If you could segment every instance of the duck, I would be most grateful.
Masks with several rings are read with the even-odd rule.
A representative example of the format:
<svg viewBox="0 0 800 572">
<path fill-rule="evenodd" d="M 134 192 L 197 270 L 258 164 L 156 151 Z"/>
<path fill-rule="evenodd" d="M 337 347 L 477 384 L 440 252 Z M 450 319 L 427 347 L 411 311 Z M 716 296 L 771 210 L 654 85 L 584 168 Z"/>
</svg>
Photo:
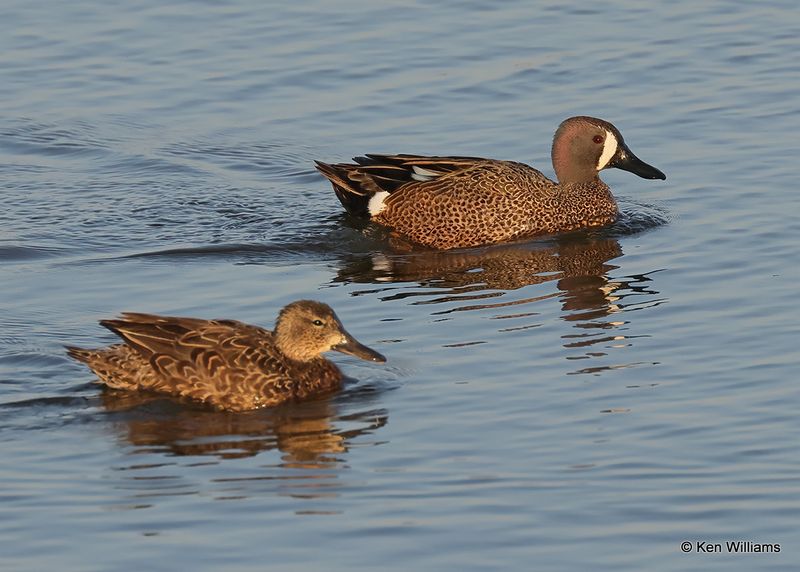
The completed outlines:
<svg viewBox="0 0 800 572">
<path fill-rule="evenodd" d="M 620 131 L 608 121 L 588 116 L 575 116 L 564 120 L 556 130 L 550 151 L 557 182 L 550 179 L 537 169 L 520 162 L 460 156 L 428 156 L 405 154 L 392 155 L 372 154 L 353 158 L 354 163 L 329 164 L 316 160 L 316 169 L 330 181 L 339 200 L 350 215 L 377 223 L 390 229 L 393 236 L 417 245 L 442 250 L 480 246 L 613 224 L 619 216 L 618 207 L 609 187 L 599 177 L 599 171 L 609 168 L 626 170 L 645 179 L 667 179 L 663 172 L 639 159 L 626 144 Z"/>
<path fill-rule="evenodd" d="M 279 313 L 273 331 L 234 320 L 215 320 L 126 312 L 116 319 L 101 320 L 100 324 L 120 336 L 122 343 L 99 349 L 86 349 L 70 346 L 65 347 L 69 356 L 87 365 L 106 386 L 116 389 L 153 392 L 205 403 L 215 409 L 239 412 L 277 405 L 292 400 L 303 400 L 335 391 L 341 387 L 343 376 L 338 367 L 321 355 L 332 350 L 373 362 L 385 363 L 386 357 L 362 344 L 346 331 L 332 308 L 324 303 L 311 300 L 299 300 L 286 305 Z"/>
</svg>

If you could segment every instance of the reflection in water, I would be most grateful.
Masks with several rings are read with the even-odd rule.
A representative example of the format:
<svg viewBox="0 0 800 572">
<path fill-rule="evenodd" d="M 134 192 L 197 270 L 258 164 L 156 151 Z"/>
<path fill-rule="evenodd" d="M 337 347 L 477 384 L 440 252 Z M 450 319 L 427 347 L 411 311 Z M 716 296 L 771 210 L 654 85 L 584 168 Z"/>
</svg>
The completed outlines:
<svg viewBox="0 0 800 572">
<path fill-rule="evenodd" d="M 387 252 L 358 257 L 349 257 L 341 264 L 336 282 L 373 283 L 378 287 L 357 291 L 353 295 L 379 294 L 382 300 L 416 299 L 413 304 L 457 303 L 432 313 L 439 316 L 456 312 L 526 306 L 552 299 L 561 301 L 561 319 L 573 324 L 580 332 L 561 335 L 563 348 L 576 349 L 599 345 L 624 346 L 635 337 L 624 332 L 627 322 L 620 317 L 620 313 L 659 305 L 664 301 L 651 286 L 654 272 L 612 279 L 608 275 L 620 267 L 609 262 L 623 255 L 619 242 L 613 237 L 586 233 L 577 233 L 547 241 L 537 241 L 454 251 Z M 510 296 L 509 292 L 549 282 L 555 283 L 555 290 L 528 297 Z M 502 319 L 540 316 L 539 312 L 520 308 L 510 314 L 506 309 L 491 318 Z M 566 359 L 584 359 L 606 355 L 602 351 L 571 355 Z M 521 326 L 501 328 L 500 332 L 531 329 L 542 323 L 530 323 Z M 597 368 L 586 368 L 573 373 L 595 373 Z"/>
<path fill-rule="evenodd" d="M 629 322 L 621 318 L 620 313 L 658 306 L 666 300 L 655 297 L 660 293 L 650 287 L 652 272 L 646 275 L 638 275 L 610 280 L 604 276 L 576 277 L 568 280 L 572 283 L 564 285 L 562 280 L 558 285 L 566 292 L 563 305 L 565 321 L 573 322 L 580 332 L 562 335 L 562 342 L 565 348 L 578 350 L 578 354 L 568 356 L 567 360 L 581 360 L 605 356 L 606 352 L 589 349 L 601 345 L 607 348 L 623 348 L 631 345 L 635 338 L 648 337 L 650 335 L 632 335 L 627 332 Z M 570 373 L 577 374 L 595 374 L 608 369 L 617 369 L 643 365 L 639 362 L 627 363 L 582 368 Z"/>
<path fill-rule="evenodd" d="M 326 399 L 243 413 L 233 413 L 182 406 L 159 395 L 103 389 L 102 400 L 105 409 L 113 415 L 114 422 L 125 430 L 125 437 L 133 445 L 153 451 L 166 450 L 175 455 L 212 455 L 222 458 L 234 458 L 251 456 L 263 451 L 278 449 L 284 454 L 284 464 L 324 462 L 328 455 L 346 451 L 348 440 L 386 425 L 387 415 L 384 410 L 369 410 L 345 417 L 337 416 L 336 406 Z M 355 429 L 344 431 L 337 428 L 334 419 L 358 424 Z"/>
<path fill-rule="evenodd" d="M 295 497 L 321 498 L 334 496 L 339 473 L 346 468 L 344 457 L 354 439 L 368 435 L 387 424 L 387 411 L 368 407 L 373 391 L 347 392 L 347 413 L 341 413 L 335 398 L 292 404 L 247 413 L 231 413 L 193 407 L 157 395 L 104 389 L 101 397 L 103 406 L 123 439 L 135 447 L 126 465 L 116 469 L 124 474 L 120 488 L 130 491 L 135 501 L 121 508 L 146 508 L 152 504 L 142 501 L 156 496 L 198 494 L 196 483 L 184 483 L 186 468 L 178 470 L 166 457 L 208 457 L 208 460 L 194 460 L 189 466 L 203 466 L 211 475 L 211 484 L 220 490 L 217 499 L 242 499 L 258 493 L 265 488 Z M 271 450 L 281 451 L 281 460 L 278 464 L 255 465 L 251 462 L 236 465 L 236 460 L 246 459 Z M 219 466 L 219 473 L 212 469 L 215 464 Z"/>
<path fill-rule="evenodd" d="M 450 251 L 421 251 L 409 253 L 387 253 L 352 259 L 345 262 L 338 274 L 337 281 L 390 283 L 403 282 L 416 282 L 425 287 L 449 288 L 455 292 L 479 292 L 487 290 L 511 290 L 564 277 L 592 275 L 600 275 L 616 267 L 604 263 L 623 254 L 618 241 L 612 238 L 600 238 L 592 240 L 562 240 L 554 242 L 535 241 Z"/>
</svg>

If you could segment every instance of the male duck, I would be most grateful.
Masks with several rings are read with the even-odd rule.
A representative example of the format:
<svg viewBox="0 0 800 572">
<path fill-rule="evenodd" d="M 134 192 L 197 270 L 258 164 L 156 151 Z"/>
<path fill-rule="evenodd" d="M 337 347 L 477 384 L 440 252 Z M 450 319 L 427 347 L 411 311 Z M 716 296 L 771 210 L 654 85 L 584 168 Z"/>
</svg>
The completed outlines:
<svg viewBox="0 0 800 572">
<path fill-rule="evenodd" d="M 206 320 L 125 312 L 120 319 L 99 322 L 121 337 L 125 343 L 95 350 L 67 347 L 68 355 L 89 366 L 104 384 L 112 388 L 151 391 L 199 400 L 221 410 L 240 411 L 275 405 L 288 400 L 305 398 L 338 389 L 343 376 L 337 366 L 321 356 L 323 352 L 334 350 L 371 361 L 386 362 L 382 355 L 361 344 L 347 332 L 334 312 L 327 304 L 302 299 L 284 307 L 277 318 L 274 332 L 232 320 Z"/>
<path fill-rule="evenodd" d="M 617 220 L 618 208 L 609 188 L 597 175 L 602 169 L 614 167 L 629 171 L 645 179 L 666 179 L 664 173 L 638 159 L 626 145 L 619 130 L 609 122 L 591 117 L 580 116 L 567 119 L 557 128 L 552 145 L 552 160 L 558 183 L 551 180 L 537 170 L 523 163 L 470 157 L 431 157 L 412 155 L 369 155 L 354 158 L 355 164 L 328 164 L 316 161 L 317 169 L 331 182 L 340 201 L 350 214 L 384 224 L 413 242 L 439 249 L 468 247 L 609 224 Z"/>
</svg>

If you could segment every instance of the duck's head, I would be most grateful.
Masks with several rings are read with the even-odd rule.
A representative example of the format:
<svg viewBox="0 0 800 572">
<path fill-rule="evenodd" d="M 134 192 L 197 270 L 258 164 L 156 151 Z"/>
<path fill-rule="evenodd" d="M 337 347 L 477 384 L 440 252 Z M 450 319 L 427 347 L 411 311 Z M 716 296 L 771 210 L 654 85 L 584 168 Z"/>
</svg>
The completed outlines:
<svg viewBox="0 0 800 572">
<path fill-rule="evenodd" d="M 663 172 L 637 158 L 627 146 L 619 130 L 612 124 L 601 119 L 585 116 L 575 116 L 562 122 L 555 133 L 552 149 L 552 162 L 560 184 L 588 182 L 595 180 L 602 169 L 614 167 L 628 171 L 647 179 L 667 179 Z"/>
<path fill-rule="evenodd" d="M 285 306 L 281 311 L 276 322 L 275 331 L 276 344 L 281 352 L 290 358 L 299 361 L 309 361 L 319 357 L 322 353 L 332 350 L 358 357 L 365 360 L 382 363 L 386 361 L 384 356 L 360 343 L 345 330 L 332 308 L 326 304 L 310 300 L 300 300 Z"/>
</svg>

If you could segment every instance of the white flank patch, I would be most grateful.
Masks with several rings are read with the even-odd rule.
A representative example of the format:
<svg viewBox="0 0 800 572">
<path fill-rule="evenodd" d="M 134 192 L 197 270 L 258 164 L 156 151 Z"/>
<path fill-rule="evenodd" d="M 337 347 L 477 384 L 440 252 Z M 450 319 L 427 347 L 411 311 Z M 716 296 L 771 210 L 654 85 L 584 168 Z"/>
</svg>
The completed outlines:
<svg viewBox="0 0 800 572">
<path fill-rule="evenodd" d="M 389 194 L 387 191 L 379 191 L 372 196 L 369 201 L 368 206 L 368 211 L 371 216 L 375 216 L 383 210 L 384 206 L 384 202 L 386 198 Z"/>
<path fill-rule="evenodd" d="M 372 262 L 373 270 L 377 272 L 390 273 L 393 268 L 393 266 L 389 258 L 382 254 L 376 254 L 372 256 Z M 391 281 L 391 276 L 378 276 L 375 281 L 382 282 L 386 282 Z"/>
<path fill-rule="evenodd" d="M 417 166 L 412 167 L 413 172 L 412 177 L 414 180 L 424 182 L 432 180 L 439 176 L 439 173 L 433 171 L 427 170 Z"/>
<path fill-rule="evenodd" d="M 392 265 L 390 259 L 386 256 L 382 254 L 378 253 L 372 256 L 372 264 L 373 270 L 377 271 L 386 272 L 392 270 Z"/>
<path fill-rule="evenodd" d="M 607 130 L 606 131 L 606 136 L 602 153 L 598 161 L 597 170 L 601 170 L 606 167 L 608 163 L 617 151 L 618 143 L 614 134 Z"/>
</svg>

